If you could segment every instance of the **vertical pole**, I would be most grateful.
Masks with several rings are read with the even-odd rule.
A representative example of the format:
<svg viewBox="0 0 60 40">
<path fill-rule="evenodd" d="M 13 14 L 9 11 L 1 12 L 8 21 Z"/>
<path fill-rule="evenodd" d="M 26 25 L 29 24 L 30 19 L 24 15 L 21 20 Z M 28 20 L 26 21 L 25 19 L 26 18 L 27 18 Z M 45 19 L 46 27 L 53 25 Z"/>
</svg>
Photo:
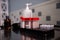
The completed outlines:
<svg viewBox="0 0 60 40">
<path fill-rule="evenodd" d="M 31 21 L 29 21 L 29 28 L 31 28 Z"/>
<path fill-rule="evenodd" d="M 24 25 L 26 29 L 26 20 L 25 22 L 25 25 Z"/>
<path fill-rule="evenodd" d="M 31 29 L 33 29 L 33 21 L 31 21 Z"/>
<path fill-rule="evenodd" d="M 25 27 L 24 22 L 24 20 L 22 23 L 22 27 L 25 28 L 24 25 Z"/>
</svg>

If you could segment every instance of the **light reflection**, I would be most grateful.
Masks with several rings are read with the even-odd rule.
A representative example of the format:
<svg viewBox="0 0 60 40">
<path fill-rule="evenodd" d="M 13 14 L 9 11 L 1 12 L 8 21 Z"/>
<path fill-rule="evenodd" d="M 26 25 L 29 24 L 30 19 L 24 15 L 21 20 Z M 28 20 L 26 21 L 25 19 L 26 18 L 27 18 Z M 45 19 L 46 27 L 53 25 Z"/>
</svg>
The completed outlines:
<svg viewBox="0 0 60 40">
<path fill-rule="evenodd" d="M 45 32 L 41 33 L 40 31 L 39 35 L 37 32 L 35 35 L 33 31 L 30 35 L 30 32 L 25 32 L 27 31 L 23 32 L 24 31 L 20 32 L 21 34 L 21 36 L 22 40 L 52 40 L 50 39 L 54 38 L 54 30 L 50 31 L 47 32 L 49 33 L 43 33 Z"/>
<path fill-rule="evenodd" d="M 10 40 L 11 38 L 11 30 L 4 30 L 4 40 Z"/>
<path fill-rule="evenodd" d="M 22 40 L 37 40 L 34 38 L 23 35 L 21 35 Z"/>
</svg>

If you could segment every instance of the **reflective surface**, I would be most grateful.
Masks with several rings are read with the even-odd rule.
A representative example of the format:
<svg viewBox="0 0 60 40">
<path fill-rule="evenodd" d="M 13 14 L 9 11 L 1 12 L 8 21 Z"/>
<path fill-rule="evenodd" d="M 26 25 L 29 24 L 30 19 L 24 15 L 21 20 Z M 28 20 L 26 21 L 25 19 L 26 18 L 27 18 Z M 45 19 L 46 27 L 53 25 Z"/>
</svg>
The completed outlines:
<svg viewBox="0 0 60 40">
<path fill-rule="evenodd" d="M 54 34 L 43 34 L 37 35 L 40 33 L 34 34 L 33 34 L 29 32 L 21 32 L 20 30 L 16 30 L 8 31 L 0 30 L 0 40 L 60 40 L 60 29 L 58 30 L 59 29 L 55 29 L 54 32 Z M 34 33 L 34 32 L 33 31 L 33 33 Z M 47 37 L 47 35 L 48 35 L 48 36 Z"/>
</svg>

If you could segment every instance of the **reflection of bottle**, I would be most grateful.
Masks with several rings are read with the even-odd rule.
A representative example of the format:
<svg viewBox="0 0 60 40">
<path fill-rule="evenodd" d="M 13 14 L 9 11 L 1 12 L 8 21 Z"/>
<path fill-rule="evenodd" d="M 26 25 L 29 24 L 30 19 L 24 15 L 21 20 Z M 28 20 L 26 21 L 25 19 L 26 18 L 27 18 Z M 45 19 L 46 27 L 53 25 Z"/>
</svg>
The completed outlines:
<svg viewBox="0 0 60 40">
<path fill-rule="evenodd" d="M 6 16 L 6 19 L 4 21 L 4 29 L 6 30 L 10 30 L 11 28 L 11 19 L 10 21 L 9 16 Z"/>
</svg>

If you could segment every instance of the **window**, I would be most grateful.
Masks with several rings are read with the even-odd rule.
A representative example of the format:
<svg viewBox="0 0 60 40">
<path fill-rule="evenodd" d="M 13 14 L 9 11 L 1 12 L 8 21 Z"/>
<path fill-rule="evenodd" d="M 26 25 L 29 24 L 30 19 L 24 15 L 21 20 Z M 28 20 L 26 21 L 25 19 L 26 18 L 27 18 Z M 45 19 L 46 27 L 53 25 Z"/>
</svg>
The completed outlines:
<svg viewBox="0 0 60 40">
<path fill-rule="evenodd" d="M 60 25 L 60 21 L 57 21 L 57 25 Z"/>
<path fill-rule="evenodd" d="M 32 9 L 32 13 L 36 12 L 35 11 L 35 9 Z"/>
<path fill-rule="evenodd" d="M 51 16 L 46 16 L 46 21 L 50 21 L 51 20 Z"/>
<path fill-rule="evenodd" d="M 2 14 L 2 19 L 4 17 Z"/>
<path fill-rule="evenodd" d="M 19 15 L 21 15 L 21 12 L 19 12 Z"/>
<path fill-rule="evenodd" d="M 5 11 L 6 11 L 7 8 L 5 3 L 4 3 L 0 6 L 2 6 L 2 10 Z"/>
<path fill-rule="evenodd" d="M 6 2 L 6 0 L 1 0 L 4 2 Z"/>
<path fill-rule="evenodd" d="M 56 6 L 57 9 L 60 9 L 60 3 L 57 3 Z"/>
<path fill-rule="evenodd" d="M 5 16 L 3 14 L 2 17 L 3 21 L 5 18 Z"/>
<path fill-rule="evenodd" d="M 13 17 L 16 18 L 16 16 Z"/>
<path fill-rule="evenodd" d="M 38 12 L 38 16 L 41 16 L 41 12 Z"/>
<path fill-rule="evenodd" d="M 18 17 L 17 20 L 18 22 Z"/>
<path fill-rule="evenodd" d="M 3 15 L 6 15 L 4 12 Z"/>
<path fill-rule="evenodd" d="M 3 12 L 2 18 L 7 15 L 5 13 L 4 14 Z"/>
</svg>

